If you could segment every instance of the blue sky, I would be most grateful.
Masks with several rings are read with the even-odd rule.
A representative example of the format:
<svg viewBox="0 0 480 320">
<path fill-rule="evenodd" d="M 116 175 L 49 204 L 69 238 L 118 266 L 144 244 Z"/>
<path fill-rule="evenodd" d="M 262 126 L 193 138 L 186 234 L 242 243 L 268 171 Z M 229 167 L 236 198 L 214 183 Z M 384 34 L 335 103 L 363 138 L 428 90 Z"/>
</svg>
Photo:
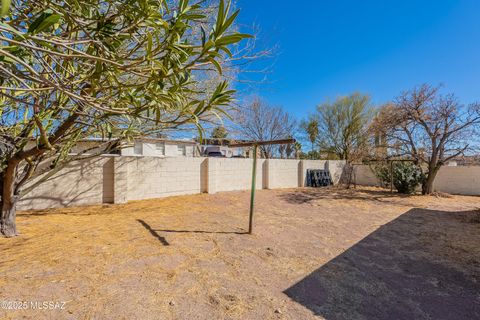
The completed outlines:
<svg viewBox="0 0 480 320">
<path fill-rule="evenodd" d="M 374 103 L 380 104 L 390 100 L 404 90 L 425 82 L 445 85 L 444 92 L 455 92 L 462 102 L 480 101 L 480 0 L 435 0 L 355 0 L 301 0 L 297 1 L 275 0 L 237 0 L 237 6 L 241 11 L 239 19 L 242 24 L 258 24 L 261 30 L 259 44 L 268 46 L 277 44 L 279 48 L 268 83 L 260 85 L 257 89 L 242 94 L 257 93 L 274 105 L 281 105 L 300 119 L 313 110 L 316 105 L 327 99 L 357 91 L 371 95 Z"/>
</svg>

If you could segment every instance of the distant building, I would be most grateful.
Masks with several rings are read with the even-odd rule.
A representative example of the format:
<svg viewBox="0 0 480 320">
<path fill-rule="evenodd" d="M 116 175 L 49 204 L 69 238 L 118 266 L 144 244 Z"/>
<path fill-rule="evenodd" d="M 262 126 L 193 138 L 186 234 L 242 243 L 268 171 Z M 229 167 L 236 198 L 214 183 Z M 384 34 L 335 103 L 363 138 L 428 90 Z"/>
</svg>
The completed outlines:
<svg viewBox="0 0 480 320">
<path fill-rule="evenodd" d="M 132 143 L 122 147 L 119 152 L 121 156 L 140 156 L 163 157 L 193 157 L 198 156 L 197 146 L 197 142 L 189 140 L 175 140 L 159 138 L 138 138 Z"/>
<path fill-rule="evenodd" d="M 228 146 L 233 143 L 245 142 L 245 140 L 224 139 L 210 138 L 206 138 L 198 142 L 199 144 L 200 155 L 207 157 L 227 157 L 225 158 L 239 157 L 243 158 L 248 157 L 248 150 L 245 148 L 233 148 Z"/>
<path fill-rule="evenodd" d="M 194 157 L 199 155 L 198 143 L 191 140 L 180 140 L 160 138 L 155 138 L 146 137 L 142 138 L 137 138 L 131 143 L 125 142 L 121 142 L 119 148 L 109 153 L 125 156 L 138 156 L 161 157 Z M 73 155 L 81 153 L 85 155 L 103 153 L 104 148 L 103 144 L 109 140 L 101 138 L 86 138 L 78 141 L 74 147 L 69 152 Z M 33 147 L 36 143 L 33 141 L 29 143 Z"/>
<path fill-rule="evenodd" d="M 230 144 L 245 142 L 247 140 L 221 139 L 203 139 L 201 143 L 194 140 L 147 137 L 135 138 L 132 142 L 120 141 L 119 146 L 110 152 L 103 151 L 110 140 L 102 138 L 91 137 L 79 140 L 72 148 L 69 153 L 73 155 L 84 154 L 82 155 L 102 154 L 109 153 L 124 156 L 163 157 L 209 157 L 246 158 L 253 157 L 249 148 L 235 147 L 229 147 Z M 28 147 L 34 147 L 36 142 L 33 138 Z"/>
<path fill-rule="evenodd" d="M 471 155 L 467 156 L 460 156 L 451 160 L 446 164 L 449 166 L 454 166 L 452 165 L 461 166 L 480 166 L 480 155 Z"/>
</svg>

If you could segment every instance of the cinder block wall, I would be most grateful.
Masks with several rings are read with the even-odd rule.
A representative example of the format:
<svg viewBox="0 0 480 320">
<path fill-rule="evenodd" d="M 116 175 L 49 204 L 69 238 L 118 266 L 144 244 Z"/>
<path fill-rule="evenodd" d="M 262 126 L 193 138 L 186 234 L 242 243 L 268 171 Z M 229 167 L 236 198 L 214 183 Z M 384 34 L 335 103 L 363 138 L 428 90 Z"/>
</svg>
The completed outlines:
<svg viewBox="0 0 480 320">
<path fill-rule="evenodd" d="M 342 180 L 346 163 L 346 161 L 340 160 L 330 160 L 326 162 L 326 167 L 324 168 L 330 171 L 330 173 L 331 177 L 334 184 L 337 184 Z"/>
<path fill-rule="evenodd" d="M 356 165 L 354 168 L 354 181 L 356 184 L 368 186 L 380 186 L 380 183 L 374 173 L 368 165 Z"/>
<path fill-rule="evenodd" d="M 114 171 L 114 157 L 100 157 L 83 161 L 76 161 L 71 163 L 60 171 L 39 185 L 19 201 L 19 210 L 34 209 L 43 209 L 59 207 L 78 206 L 113 202 L 114 198 L 114 183 L 113 179 Z"/>
<path fill-rule="evenodd" d="M 454 167 L 444 166 L 439 171 L 434 182 L 434 190 L 437 191 L 453 194 L 466 195 L 480 195 L 480 166 L 462 166 Z M 380 184 L 374 173 L 368 165 L 360 165 L 355 168 L 356 183 L 360 185 L 375 186 L 379 186 Z"/>
<path fill-rule="evenodd" d="M 222 191 L 247 190 L 251 189 L 252 159 L 202 158 L 180 157 L 164 158 L 154 157 L 103 156 L 95 159 L 74 162 L 54 175 L 22 199 L 20 203 L 20 209 L 39 209 L 107 203 L 122 203 L 132 200 L 159 198 L 173 195 L 194 194 L 203 192 L 214 193 Z M 307 169 L 317 169 L 332 168 L 332 176 L 338 176 L 344 162 L 330 161 L 302 161 L 298 160 L 258 159 L 257 164 L 256 189 L 292 188 L 303 186 Z"/>
<path fill-rule="evenodd" d="M 480 195 L 480 166 L 459 166 L 455 167 L 445 166 L 440 169 L 434 182 L 434 188 L 436 191 L 440 191 L 452 194 L 473 195 Z"/>
<path fill-rule="evenodd" d="M 288 188 L 300 187 L 299 179 L 300 165 L 301 161 L 299 160 L 269 159 L 267 167 L 267 182 L 268 180 L 267 189 Z"/>
<path fill-rule="evenodd" d="M 251 189 L 253 163 L 253 159 L 225 158 L 208 158 L 208 173 L 207 177 L 208 181 L 208 185 L 207 189 L 208 193 L 214 193 L 223 191 L 246 190 Z M 265 188 L 265 168 L 267 159 L 257 159 L 256 180 L 256 189 L 260 189 Z"/>
<path fill-rule="evenodd" d="M 208 159 L 204 158 L 195 158 L 179 157 L 171 158 L 133 157 L 126 160 L 128 173 L 127 192 L 126 200 L 136 200 L 158 198 L 167 196 L 189 194 L 193 194 L 202 192 L 202 164 Z"/>
<path fill-rule="evenodd" d="M 194 194 L 203 192 L 214 193 L 222 191 L 250 190 L 253 159 L 202 158 L 180 157 L 167 158 L 151 157 L 102 156 L 94 159 L 73 162 L 49 178 L 20 200 L 19 210 L 88 205 L 106 203 L 123 203 L 127 201 L 165 197 L 173 195 Z M 335 184 L 341 179 L 345 163 L 344 161 L 320 161 L 300 160 L 258 159 L 257 164 L 256 189 L 292 188 L 305 186 L 306 169 L 329 169 Z M 434 190 L 453 194 L 480 195 L 480 167 L 442 167 L 435 181 Z M 380 185 L 369 165 L 355 166 L 356 183 L 360 185 Z"/>
</svg>

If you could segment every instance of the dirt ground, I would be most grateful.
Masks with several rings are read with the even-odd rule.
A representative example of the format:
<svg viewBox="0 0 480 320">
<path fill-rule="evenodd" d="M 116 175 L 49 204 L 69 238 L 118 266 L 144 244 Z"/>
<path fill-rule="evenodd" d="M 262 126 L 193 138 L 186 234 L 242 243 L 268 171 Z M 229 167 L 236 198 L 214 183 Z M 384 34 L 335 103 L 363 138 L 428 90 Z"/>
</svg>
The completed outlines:
<svg viewBox="0 0 480 320">
<path fill-rule="evenodd" d="M 320 189 L 264 190 L 257 192 L 254 233 L 247 236 L 249 192 L 237 192 L 185 196 L 133 202 L 127 204 L 26 212 L 18 213 L 19 238 L 0 239 L 1 260 L 0 293 L 1 319 L 322 319 L 480 319 L 480 202 L 478 197 L 393 196 L 376 188 L 361 188 L 356 190 Z M 28 303 L 25 310 L 5 310 L 19 301 Z"/>
</svg>

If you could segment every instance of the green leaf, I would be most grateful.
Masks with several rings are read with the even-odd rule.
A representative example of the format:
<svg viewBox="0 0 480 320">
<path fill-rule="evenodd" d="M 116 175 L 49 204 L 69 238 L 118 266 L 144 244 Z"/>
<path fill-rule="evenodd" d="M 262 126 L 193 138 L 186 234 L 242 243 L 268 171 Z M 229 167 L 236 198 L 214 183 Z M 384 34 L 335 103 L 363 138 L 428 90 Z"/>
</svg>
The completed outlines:
<svg viewBox="0 0 480 320">
<path fill-rule="evenodd" d="M 251 38 L 252 36 L 248 34 L 243 34 L 238 33 L 234 34 L 222 37 L 223 38 L 218 38 L 215 42 L 216 46 L 222 46 L 232 44 L 239 42 L 243 39 L 247 38 Z"/>
<path fill-rule="evenodd" d="M 225 22 L 222 27 L 221 33 L 222 31 L 222 33 L 226 31 L 232 24 L 238 15 L 240 11 L 241 10 L 238 10 L 232 14 Z"/>
<path fill-rule="evenodd" d="M 222 70 L 221 66 L 219 62 L 213 58 L 209 59 L 209 60 L 215 67 L 219 73 L 221 76 L 222 74 Z"/>
<path fill-rule="evenodd" d="M 208 40 L 205 44 L 203 48 L 203 52 L 207 52 L 209 50 L 213 47 L 215 46 L 215 42 L 211 40 Z"/>
<path fill-rule="evenodd" d="M 180 0 L 179 7 L 181 13 L 185 12 L 188 6 L 189 2 L 189 0 Z"/>
<path fill-rule="evenodd" d="M 190 20 L 200 20 L 205 18 L 205 15 L 199 14 L 185 14 L 184 17 Z"/>
<path fill-rule="evenodd" d="M 47 29 L 55 24 L 60 20 L 61 16 L 62 15 L 52 13 L 52 11 L 50 10 L 46 10 L 31 24 L 28 30 L 29 33 L 31 33 L 35 34 L 43 31 Z"/>
<path fill-rule="evenodd" d="M 150 33 L 148 33 L 147 36 L 147 47 L 146 51 L 148 59 L 152 58 L 151 57 L 153 42 L 152 38 L 152 34 Z"/>
<path fill-rule="evenodd" d="M 220 34 L 220 31 L 222 26 L 224 22 L 225 17 L 224 14 L 225 14 L 224 9 L 224 0 L 220 0 L 216 23 L 215 29 L 215 33 L 216 35 Z"/>
<path fill-rule="evenodd" d="M 226 54 L 227 52 L 227 54 L 231 59 L 233 56 L 232 52 L 227 48 L 229 47 L 223 46 L 222 45 L 221 50 L 223 50 Z"/>
<path fill-rule="evenodd" d="M 10 8 L 11 2 L 11 0 L 1 0 L 1 4 L 0 17 L 2 17 L 8 14 Z"/>
</svg>

